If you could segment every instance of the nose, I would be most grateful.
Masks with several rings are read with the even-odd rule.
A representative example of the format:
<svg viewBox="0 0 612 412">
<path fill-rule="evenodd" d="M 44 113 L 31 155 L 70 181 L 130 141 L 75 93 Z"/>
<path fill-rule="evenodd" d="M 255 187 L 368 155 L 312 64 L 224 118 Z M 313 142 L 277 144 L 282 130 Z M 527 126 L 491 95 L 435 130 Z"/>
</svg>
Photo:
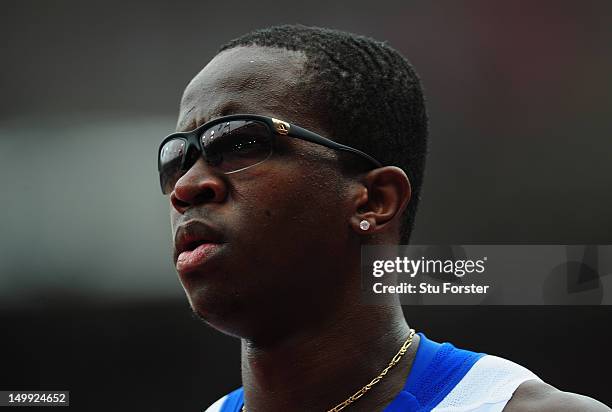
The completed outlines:
<svg viewBox="0 0 612 412">
<path fill-rule="evenodd" d="M 213 172 L 201 156 L 186 173 L 179 178 L 170 197 L 171 205 L 181 214 L 191 207 L 204 203 L 215 202 L 221 202 L 227 197 L 227 189 L 226 184 L 221 177 Z"/>
</svg>

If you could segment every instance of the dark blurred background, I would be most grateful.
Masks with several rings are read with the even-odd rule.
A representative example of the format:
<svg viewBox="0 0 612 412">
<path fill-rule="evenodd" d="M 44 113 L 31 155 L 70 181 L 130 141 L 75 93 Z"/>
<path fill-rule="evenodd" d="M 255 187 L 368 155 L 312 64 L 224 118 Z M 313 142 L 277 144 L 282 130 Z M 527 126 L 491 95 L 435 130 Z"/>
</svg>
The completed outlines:
<svg viewBox="0 0 612 412">
<path fill-rule="evenodd" d="M 213 56 L 219 44 L 253 29 L 280 23 L 299 23 L 344 29 L 387 41 L 413 62 L 425 85 L 431 120 L 431 152 L 413 243 L 509 243 L 612 244 L 611 89 L 612 1 L 491 2 L 487 1 L 371 1 L 290 3 L 278 1 L 99 2 L 26 0 L 1 2 L 0 131 L 0 178 L 3 213 L 0 218 L 0 390 L 70 389 L 72 411 L 198 411 L 240 384 L 238 342 L 206 327 L 192 316 L 171 262 L 168 206 L 158 189 L 155 154 L 159 140 L 174 129 L 180 95 L 188 82 Z M 609 374 L 611 307 L 428 307 L 406 308 L 409 323 L 429 337 L 516 360 L 559 388 L 592 396 L 612 405 Z"/>
</svg>

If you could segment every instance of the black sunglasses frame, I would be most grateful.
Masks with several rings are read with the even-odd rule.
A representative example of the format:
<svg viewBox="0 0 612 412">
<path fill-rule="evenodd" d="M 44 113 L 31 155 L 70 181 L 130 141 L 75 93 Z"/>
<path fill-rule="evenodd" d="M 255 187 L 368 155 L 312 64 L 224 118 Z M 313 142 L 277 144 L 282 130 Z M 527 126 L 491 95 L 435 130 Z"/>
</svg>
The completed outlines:
<svg viewBox="0 0 612 412">
<path fill-rule="evenodd" d="M 381 163 L 371 156 L 357 149 L 341 144 L 298 126 L 272 117 L 249 114 L 235 114 L 217 118 L 210 121 L 193 130 L 186 132 L 179 132 L 173 133 L 164 138 L 160 144 L 158 150 L 158 172 L 160 172 L 160 184 L 162 184 L 161 179 L 161 150 L 166 143 L 176 138 L 183 138 L 187 143 L 181 162 L 180 169 L 184 169 L 186 160 L 191 147 L 196 147 L 200 154 L 205 152 L 202 147 L 200 139 L 201 133 L 205 130 L 220 123 L 237 120 L 250 120 L 259 121 L 265 123 L 271 131 L 279 135 L 296 138 L 324 146 L 336 150 L 352 153 L 357 155 L 367 160 L 378 168 L 383 166 Z"/>
</svg>

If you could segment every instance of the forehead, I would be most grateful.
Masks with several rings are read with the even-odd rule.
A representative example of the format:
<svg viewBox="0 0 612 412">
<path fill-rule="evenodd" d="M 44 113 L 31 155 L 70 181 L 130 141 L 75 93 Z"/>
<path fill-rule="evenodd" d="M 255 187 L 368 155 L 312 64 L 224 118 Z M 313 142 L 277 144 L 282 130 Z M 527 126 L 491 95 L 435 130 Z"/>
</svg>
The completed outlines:
<svg viewBox="0 0 612 412">
<path fill-rule="evenodd" d="M 238 113 L 247 113 L 274 116 L 295 122 L 304 121 L 304 107 L 299 101 L 300 92 L 299 86 L 304 78 L 305 55 L 299 52 L 267 47 L 250 46 L 233 48 L 216 55 L 189 84 L 183 94 L 177 126 L 177 130 L 190 130 L 216 117 Z M 300 119 L 296 119 L 296 115 L 301 115 Z"/>
</svg>

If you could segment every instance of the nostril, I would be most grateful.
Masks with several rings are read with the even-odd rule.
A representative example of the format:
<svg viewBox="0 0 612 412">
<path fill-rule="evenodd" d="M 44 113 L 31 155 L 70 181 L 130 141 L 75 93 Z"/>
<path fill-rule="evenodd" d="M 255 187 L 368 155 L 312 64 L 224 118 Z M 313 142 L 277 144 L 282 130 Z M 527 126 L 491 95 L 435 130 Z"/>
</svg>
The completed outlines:
<svg viewBox="0 0 612 412">
<path fill-rule="evenodd" d="M 215 197 L 215 192 L 212 188 L 208 187 L 206 187 L 201 190 L 198 194 L 194 200 L 194 203 L 198 203 L 210 201 L 214 199 Z"/>
<path fill-rule="evenodd" d="M 174 207 L 178 210 L 185 209 L 189 206 L 189 202 L 184 201 L 180 199 L 173 193 L 171 196 L 171 201 Z"/>
<path fill-rule="evenodd" d="M 183 212 L 191 207 L 205 203 L 214 202 L 220 202 L 224 200 L 226 192 L 225 182 L 219 177 L 210 172 L 206 169 L 206 165 L 202 159 L 202 163 L 195 166 L 190 169 L 176 181 L 171 197 L 171 202 L 176 211 Z"/>
</svg>

